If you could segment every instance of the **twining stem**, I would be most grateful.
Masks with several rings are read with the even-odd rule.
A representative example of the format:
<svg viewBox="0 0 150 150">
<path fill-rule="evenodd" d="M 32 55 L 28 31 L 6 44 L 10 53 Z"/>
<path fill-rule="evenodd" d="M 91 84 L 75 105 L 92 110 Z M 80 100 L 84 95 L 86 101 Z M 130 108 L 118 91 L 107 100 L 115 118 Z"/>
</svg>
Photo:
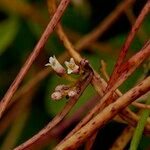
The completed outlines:
<svg viewBox="0 0 150 150">
<path fill-rule="evenodd" d="M 44 32 L 41 37 L 34 49 L 33 51 L 28 58 L 18 74 L 13 82 L 4 96 L 0 103 L 0 118 L 1 118 L 7 106 L 10 102 L 12 97 L 21 83 L 23 79 L 27 73 L 34 61 L 39 54 L 43 48 L 49 37 L 53 31 L 57 24 L 61 18 L 70 1 L 71 0 L 62 0 L 59 5 L 54 15 L 50 21 Z"/>
<path fill-rule="evenodd" d="M 119 75 L 118 71 L 120 68 L 124 60 L 128 50 L 137 32 L 137 31 L 140 27 L 145 17 L 148 13 L 150 9 L 150 0 L 148 0 L 141 12 L 132 28 L 126 40 L 123 45 L 120 53 L 118 57 L 118 59 L 113 72 L 110 78 L 110 82 L 109 80 L 108 85 L 106 91 L 107 91 L 111 88 L 115 81 L 118 77 Z"/>
<path fill-rule="evenodd" d="M 116 101 L 110 104 L 109 106 L 105 107 L 105 109 L 99 113 L 84 126 L 69 138 L 65 141 L 59 145 L 55 147 L 55 150 L 69 149 L 73 149 L 78 147 L 89 137 L 98 129 L 99 129 L 103 126 L 110 120 L 119 112 L 126 107 L 132 102 L 136 99 L 142 95 L 146 93 L 150 90 L 150 77 L 145 78 L 143 81 L 133 88 L 131 89 Z"/>
<path fill-rule="evenodd" d="M 140 117 L 139 121 L 136 128 L 131 142 L 130 149 L 128 150 L 137 150 L 140 140 L 141 139 L 144 128 L 147 121 L 147 117 L 148 118 L 150 114 L 150 110 L 143 110 Z M 148 104 L 149 106 L 150 102 L 150 96 L 149 96 L 146 102 L 146 104 Z"/>
</svg>

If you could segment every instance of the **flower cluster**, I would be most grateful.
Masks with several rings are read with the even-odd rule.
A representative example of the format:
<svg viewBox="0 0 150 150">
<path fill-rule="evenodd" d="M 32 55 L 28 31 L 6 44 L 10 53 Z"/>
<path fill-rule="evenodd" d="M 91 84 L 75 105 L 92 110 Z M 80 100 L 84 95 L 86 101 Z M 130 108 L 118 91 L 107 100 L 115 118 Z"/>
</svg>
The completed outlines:
<svg viewBox="0 0 150 150">
<path fill-rule="evenodd" d="M 74 87 L 74 89 L 68 86 L 63 84 L 64 85 L 59 85 L 54 89 L 56 90 L 52 93 L 51 97 L 53 100 L 57 100 L 61 99 L 66 96 L 71 97 L 73 97 L 77 95 L 77 89 L 76 91 Z"/>
<path fill-rule="evenodd" d="M 49 63 L 48 63 L 44 66 L 51 66 L 56 73 L 61 76 L 64 76 L 62 75 L 66 74 L 65 68 L 62 66 L 56 58 L 55 56 L 49 58 Z M 79 72 L 79 66 L 77 65 L 76 64 L 73 58 L 70 58 L 70 61 L 65 61 L 65 64 L 67 68 L 67 72 L 68 74 L 75 73 L 75 74 Z"/>
<path fill-rule="evenodd" d="M 64 65 L 65 64 L 67 68 L 67 74 L 65 68 L 62 66 L 56 58 L 55 56 L 49 58 L 49 63 L 48 63 L 44 66 L 51 66 L 54 71 L 60 76 L 62 76 L 62 77 L 73 73 L 74 74 L 78 74 L 80 70 L 80 68 L 75 62 L 73 58 L 70 58 L 70 61 L 65 61 Z M 75 87 L 71 87 L 67 85 L 61 84 L 63 85 L 58 85 L 55 89 L 51 96 L 52 99 L 54 100 L 58 100 L 66 96 L 69 97 L 73 97 L 77 95 L 77 91 Z"/>
</svg>

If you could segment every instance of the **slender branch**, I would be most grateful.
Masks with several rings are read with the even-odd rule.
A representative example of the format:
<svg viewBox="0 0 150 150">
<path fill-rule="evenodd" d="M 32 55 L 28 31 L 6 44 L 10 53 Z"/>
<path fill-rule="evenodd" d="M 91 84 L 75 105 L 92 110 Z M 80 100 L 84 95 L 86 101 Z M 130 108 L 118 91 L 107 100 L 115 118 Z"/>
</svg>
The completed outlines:
<svg viewBox="0 0 150 150">
<path fill-rule="evenodd" d="M 73 135 L 65 141 L 59 145 L 55 147 L 55 150 L 69 149 L 73 149 L 79 147 L 86 139 L 92 135 L 95 131 L 103 126 L 110 120 L 119 112 L 126 107 L 132 102 L 136 99 L 144 94 L 150 90 L 150 77 L 148 77 L 136 86 L 123 95 L 122 97 L 118 98 L 119 99 L 108 106 L 102 111 L 98 114 L 83 127 Z"/>
<path fill-rule="evenodd" d="M 150 0 L 148 0 L 141 12 L 132 28 L 127 38 L 122 47 L 122 49 L 118 57 L 118 59 L 115 66 L 114 70 L 110 78 L 110 82 L 109 80 L 108 85 L 106 91 L 107 91 L 111 88 L 118 77 L 119 75 L 119 70 L 123 62 L 129 48 L 136 34 L 136 33 L 140 27 L 145 17 L 148 13 L 150 9 Z"/>
<path fill-rule="evenodd" d="M 28 58 L 23 66 L 15 79 L 6 93 L 0 103 L 0 118 L 1 118 L 7 106 L 10 102 L 12 97 L 16 91 L 24 77 L 30 68 L 36 58 L 40 52 L 43 48 L 48 39 L 48 38 L 53 31 L 55 27 L 61 18 L 66 8 L 70 1 L 71 0 L 62 0 L 59 5 L 56 12 L 52 18 L 44 32 L 41 37 L 39 41 L 35 47 L 33 51 Z"/>
<path fill-rule="evenodd" d="M 79 86 L 78 84 L 77 87 L 80 87 L 78 93 L 76 97 L 71 98 L 68 102 L 64 107 L 61 112 L 58 113 L 49 124 L 38 133 L 35 135 L 30 139 L 21 145 L 14 149 L 17 150 L 23 150 L 28 148 L 32 146 L 33 144 L 38 143 L 38 140 L 48 132 L 60 122 L 68 113 L 77 101 L 78 100 L 80 96 L 83 92 L 90 82 L 92 78 L 93 73 L 91 72 L 90 72 L 83 81 L 79 82 Z"/>
</svg>

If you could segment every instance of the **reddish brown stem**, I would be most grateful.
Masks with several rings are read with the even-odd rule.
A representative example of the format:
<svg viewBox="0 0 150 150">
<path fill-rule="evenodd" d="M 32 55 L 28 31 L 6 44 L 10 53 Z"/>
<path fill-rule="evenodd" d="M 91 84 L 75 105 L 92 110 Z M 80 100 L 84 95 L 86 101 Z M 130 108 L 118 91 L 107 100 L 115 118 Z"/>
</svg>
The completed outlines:
<svg viewBox="0 0 150 150">
<path fill-rule="evenodd" d="M 30 68 L 34 61 L 41 51 L 48 39 L 51 34 L 59 21 L 61 18 L 66 8 L 70 1 L 71 0 L 62 0 L 59 5 L 54 15 L 48 25 L 41 37 L 39 41 L 35 47 L 33 51 L 28 58 L 18 74 L 8 90 L 4 96 L 0 103 L 0 118 L 1 118 L 7 106 L 10 102 L 12 97 L 16 91 L 26 74 Z"/>
<path fill-rule="evenodd" d="M 124 43 L 124 44 L 120 53 L 116 64 L 113 72 L 108 83 L 108 85 L 106 91 L 106 92 L 111 88 L 115 81 L 118 77 L 119 75 L 118 71 L 120 68 L 123 62 L 129 48 L 135 36 L 143 21 L 145 17 L 148 13 L 150 9 L 150 0 L 148 0 L 141 12 L 132 28 L 125 42 Z"/>
</svg>

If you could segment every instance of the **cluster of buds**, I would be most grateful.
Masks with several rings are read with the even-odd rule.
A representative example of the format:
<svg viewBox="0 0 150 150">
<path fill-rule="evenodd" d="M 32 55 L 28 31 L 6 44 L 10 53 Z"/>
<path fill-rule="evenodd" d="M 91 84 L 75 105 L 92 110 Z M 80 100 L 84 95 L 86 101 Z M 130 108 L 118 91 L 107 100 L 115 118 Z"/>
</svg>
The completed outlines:
<svg viewBox="0 0 150 150">
<path fill-rule="evenodd" d="M 54 89 L 56 90 L 52 93 L 51 97 L 53 100 L 57 100 L 61 99 L 66 96 L 67 97 L 75 97 L 77 94 L 77 90 L 72 88 L 68 86 L 63 84 L 64 85 L 59 85 Z"/>
<path fill-rule="evenodd" d="M 60 76 L 62 77 L 67 75 L 65 74 L 78 74 L 80 72 L 80 68 L 75 62 L 73 58 L 70 58 L 70 61 L 65 61 L 64 65 L 65 64 L 67 68 L 67 72 L 65 69 L 59 62 L 56 58 L 55 56 L 49 58 L 49 63 L 48 63 L 44 66 L 51 66 L 54 71 Z M 66 96 L 67 97 L 73 97 L 77 95 L 77 91 L 75 87 L 70 87 L 66 85 L 62 84 L 64 85 L 59 85 L 56 87 L 54 92 L 52 93 L 51 98 L 55 100 L 57 100 L 61 99 Z"/>
<path fill-rule="evenodd" d="M 62 76 L 66 74 L 66 70 L 65 69 L 59 62 L 56 58 L 55 56 L 49 58 L 49 63 L 48 63 L 44 66 L 51 66 L 56 73 L 60 76 Z M 79 66 L 77 65 L 76 64 L 73 58 L 70 58 L 70 61 L 65 61 L 65 64 L 67 68 L 67 74 L 71 74 L 72 73 L 76 74 L 79 73 Z"/>
</svg>

